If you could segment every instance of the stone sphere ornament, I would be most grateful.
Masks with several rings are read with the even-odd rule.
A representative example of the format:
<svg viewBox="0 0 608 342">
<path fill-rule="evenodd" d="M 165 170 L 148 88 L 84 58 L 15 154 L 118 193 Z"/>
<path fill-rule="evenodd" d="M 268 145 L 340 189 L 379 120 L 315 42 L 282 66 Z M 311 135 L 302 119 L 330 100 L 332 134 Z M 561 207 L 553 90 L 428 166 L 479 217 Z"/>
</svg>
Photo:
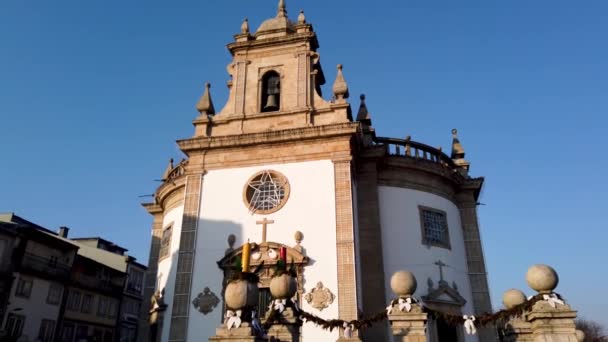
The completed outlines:
<svg viewBox="0 0 608 342">
<path fill-rule="evenodd" d="M 575 332 L 576 338 L 578 342 L 583 342 L 585 339 L 585 333 L 581 330 L 576 330 Z"/>
<path fill-rule="evenodd" d="M 510 289 L 504 292 L 502 301 L 506 309 L 511 309 L 525 302 L 526 298 L 525 294 L 521 291 L 517 289 Z"/>
<path fill-rule="evenodd" d="M 253 306 L 257 305 L 258 297 L 258 287 L 256 283 L 252 283 L 245 280 L 237 280 L 229 283 L 226 288 L 224 297 L 226 305 L 229 309 L 238 310 L 242 309 L 248 306 Z"/>
<path fill-rule="evenodd" d="M 394 293 L 401 297 L 404 297 L 413 295 L 417 287 L 417 282 L 415 276 L 411 272 L 402 270 L 395 272 L 391 278 L 390 284 L 392 289 Z"/>
<path fill-rule="evenodd" d="M 558 286 L 559 278 L 557 272 L 551 267 L 547 265 L 542 264 L 538 264 L 530 267 L 527 272 L 526 277 L 527 284 L 536 291 L 540 293 L 550 293 Z"/>
<path fill-rule="evenodd" d="M 297 290 L 297 283 L 296 279 L 288 274 L 284 274 L 272 278 L 270 282 L 270 291 L 273 298 L 278 299 L 287 299 L 292 298 L 295 294 Z"/>
</svg>

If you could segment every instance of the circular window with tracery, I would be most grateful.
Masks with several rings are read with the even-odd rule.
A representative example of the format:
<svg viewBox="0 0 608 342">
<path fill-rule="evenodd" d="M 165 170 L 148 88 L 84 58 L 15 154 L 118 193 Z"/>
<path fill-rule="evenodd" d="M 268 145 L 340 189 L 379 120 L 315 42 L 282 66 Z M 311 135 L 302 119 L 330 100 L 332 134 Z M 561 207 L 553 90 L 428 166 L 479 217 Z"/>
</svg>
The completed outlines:
<svg viewBox="0 0 608 342">
<path fill-rule="evenodd" d="M 265 170 L 255 174 L 250 178 L 245 186 L 243 194 L 244 201 L 251 213 L 262 214 L 267 214 L 278 211 L 284 206 L 288 198 L 290 190 L 289 182 L 285 176 L 278 172 L 273 170 Z"/>
</svg>

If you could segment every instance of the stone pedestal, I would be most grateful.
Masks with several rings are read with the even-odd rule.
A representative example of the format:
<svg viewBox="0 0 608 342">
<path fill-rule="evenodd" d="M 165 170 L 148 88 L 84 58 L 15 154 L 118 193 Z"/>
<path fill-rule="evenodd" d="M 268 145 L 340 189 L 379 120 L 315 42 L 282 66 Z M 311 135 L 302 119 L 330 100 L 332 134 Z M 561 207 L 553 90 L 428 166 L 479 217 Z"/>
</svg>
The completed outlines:
<svg viewBox="0 0 608 342">
<path fill-rule="evenodd" d="M 280 315 L 280 316 L 277 320 L 277 322 L 270 327 L 267 332 L 268 339 L 269 341 L 284 342 L 300 342 L 300 330 L 301 324 L 296 317 L 292 308 L 286 308 Z"/>
<path fill-rule="evenodd" d="M 531 311 L 527 314 L 527 320 L 530 324 L 532 332 L 532 341 L 539 342 L 577 342 L 575 322 L 576 315 L 576 311 L 572 310 L 568 305 L 557 304 L 554 309 L 547 301 L 539 301 L 533 306 Z"/>
<path fill-rule="evenodd" d="M 510 320 L 506 325 L 504 333 L 504 342 L 529 342 L 533 341 L 532 331 L 531 324 L 524 319 L 518 317 Z"/>
<path fill-rule="evenodd" d="M 426 334 L 427 314 L 422 311 L 421 307 L 417 304 L 412 304 L 411 310 L 408 312 L 399 310 L 399 304 L 394 304 L 392 311 L 388 316 L 391 326 L 392 333 L 395 337 L 395 341 L 406 342 L 427 342 Z"/>
<path fill-rule="evenodd" d="M 234 328 L 228 329 L 225 324 L 220 325 L 216 330 L 216 335 L 209 338 L 209 342 L 265 342 L 268 340 L 256 337 L 252 328 L 249 323 L 243 322 L 239 328 Z"/>
</svg>

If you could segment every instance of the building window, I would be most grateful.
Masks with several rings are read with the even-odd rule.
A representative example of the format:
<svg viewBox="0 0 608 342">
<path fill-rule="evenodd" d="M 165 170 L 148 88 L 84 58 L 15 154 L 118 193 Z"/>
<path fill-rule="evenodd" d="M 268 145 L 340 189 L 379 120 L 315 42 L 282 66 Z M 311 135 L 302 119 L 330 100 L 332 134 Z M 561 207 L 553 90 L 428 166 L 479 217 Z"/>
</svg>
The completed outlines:
<svg viewBox="0 0 608 342">
<path fill-rule="evenodd" d="M 60 302 L 62 294 L 63 288 L 63 286 L 59 285 L 60 284 L 51 283 L 49 287 L 49 290 L 46 301 L 49 304 L 54 305 L 58 305 Z"/>
<path fill-rule="evenodd" d="M 162 235 L 161 244 L 159 254 L 159 259 L 161 259 L 165 258 L 169 256 L 172 233 L 172 225 L 169 226 L 163 230 Z"/>
<path fill-rule="evenodd" d="M 262 78 L 261 108 L 261 112 L 271 112 L 280 110 L 280 105 L 281 101 L 280 96 L 280 76 L 277 72 L 273 71 L 267 71 Z"/>
<path fill-rule="evenodd" d="M 117 317 L 117 312 L 118 308 L 117 301 L 113 299 L 108 299 L 108 305 L 107 316 L 112 319 Z"/>
<path fill-rule="evenodd" d="M 16 338 L 21 336 L 23 328 L 25 321 L 25 316 L 13 314 L 9 314 L 6 321 L 5 330 L 6 334 L 10 337 Z"/>
<path fill-rule="evenodd" d="M 25 298 L 29 298 L 31 295 L 33 283 L 33 280 L 29 279 L 20 278 L 17 284 L 16 293 L 15 291 L 15 296 Z"/>
<path fill-rule="evenodd" d="M 268 214 L 280 210 L 286 203 L 289 195 L 290 187 L 287 178 L 279 172 L 271 170 L 264 170 L 253 175 L 245 185 L 243 195 L 245 203 L 248 206 L 250 213 L 263 214 Z"/>
<path fill-rule="evenodd" d="M 57 266 L 58 259 L 57 256 L 50 256 L 48 261 L 49 267 L 56 268 Z"/>
<path fill-rule="evenodd" d="M 136 292 L 140 294 L 143 286 L 144 273 L 142 271 L 132 268 L 131 268 L 129 272 L 128 278 L 127 289 L 131 291 Z"/>
<path fill-rule="evenodd" d="M 52 342 L 55 328 L 55 321 L 43 319 L 41 323 L 39 331 L 38 338 L 41 342 Z"/>
<path fill-rule="evenodd" d="M 77 329 L 76 330 L 76 341 L 78 342 L 84 339 L 86 341 L 88 338 L 88 333 L 89 327 L 85 325 L 78 325 Z"/>
<path fill-rule="evenodd" d="M 97 314 L 97 316 L 102 317 L 106 316 L 107 314 L 108 306 L 108 302 L 107 298 L 103 297 L 100 297 L 98 301 Z"/>
<path fill-rule="evenodd" d="M 73 311 L 79 311 L 80 309 L 81 298 L 81 294 L 79 291 L 71 290 L 68 297 L 67 309 Z"/>
<path fill-rule="evenodd" d="M 422 234 L 422 243 L 426 245 L 440 247 L 450 249 L 449 230 L 448 231 L 447 217 L 446 213 L 443 211 L 431 208 L 419 206 Z"/>
<path fill-rule="evenodd" d="M 74 337 L 74 325 L 70 323 L 64 323 L 61 334 L 61 341 L 64 342 L 72 342 L 72 341 Z"/>
<path fill-rule="evenodd" d="M 89 294 L 84 294 L 82 300 L 81 310 L 79 310 L 83 313 L 91 313 L 92 306 L 93 300 L 93 295 Z"/>
</svg>

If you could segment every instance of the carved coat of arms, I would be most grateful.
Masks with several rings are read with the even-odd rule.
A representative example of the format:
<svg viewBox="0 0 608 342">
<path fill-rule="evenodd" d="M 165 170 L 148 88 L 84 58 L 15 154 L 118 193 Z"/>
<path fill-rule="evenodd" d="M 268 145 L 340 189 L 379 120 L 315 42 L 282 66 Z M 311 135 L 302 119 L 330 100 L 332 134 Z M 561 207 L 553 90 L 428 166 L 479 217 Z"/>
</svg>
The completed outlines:
<svg viewBox="0 0 608 342">
<path fill-rule="evenodd" d="M 220 303 L 220 299 L 207 287 L 204 287 L 203 293 L 199 293 L 198 295 L 192 302 L 193 305 L 197 310 L 205 315 L 209 313 Z"/>
<path fill-rule="evenodd" d="M 335 296 L 329 289 L 325 288 L 322 282 L 318 282 L 315 288 L 308 293 L 304 296 L 305 299 L 312 307 L 321 311 L 326 308 L 334 302 Z"/>
</svg>

